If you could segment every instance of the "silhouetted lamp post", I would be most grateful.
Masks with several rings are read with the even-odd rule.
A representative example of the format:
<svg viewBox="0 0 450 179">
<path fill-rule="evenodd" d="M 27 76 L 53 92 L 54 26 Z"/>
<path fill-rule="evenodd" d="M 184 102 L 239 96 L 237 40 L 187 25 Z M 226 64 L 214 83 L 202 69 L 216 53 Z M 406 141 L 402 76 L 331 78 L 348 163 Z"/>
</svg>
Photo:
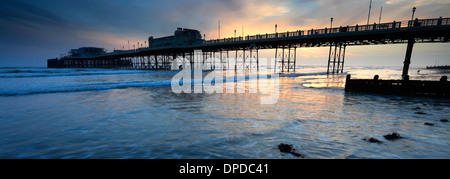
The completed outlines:
<svg viewBox="0 0 450 179">
<path fill-rule="evenodd" d="M 331 21 L 330 29 L 334 28 L 333 27 L 333 18 L 330 19 Z"/>
<path fill-rule="evenodd" d="M 331 28 L 332 30 L 333 18 L 332 16 L 330 20 L 331 20 L 330 30 L 330 34 L 332 32 Z"/>
<path fill-rule="evenodd" d="M 331 17 L 330 21 L 331 19 L 331 23 L 330 28 L 332 28 L 333 21 L 333 17 Z"/>
<path fill-rule="evenodd" d="M 414 16 L 416 9 L 416 7 L 413 7 L 412 12 L 412 19 L 410 20 L 414 20 Z"/>
<path fill-rule="evenodd" d="M 275 31 L 277 34 L 277 24 L 275 24 Z"/>
</svg>

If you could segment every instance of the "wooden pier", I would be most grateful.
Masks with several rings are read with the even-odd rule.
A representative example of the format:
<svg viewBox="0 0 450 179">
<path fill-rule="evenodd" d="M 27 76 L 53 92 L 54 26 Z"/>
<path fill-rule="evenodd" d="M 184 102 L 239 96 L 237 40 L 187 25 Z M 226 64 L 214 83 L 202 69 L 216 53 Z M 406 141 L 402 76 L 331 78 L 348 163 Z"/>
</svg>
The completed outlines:
<svg viewBox="0 0 450 179">
<path fill-rule="evenodd" d="M 351 79 L 351 75 L 347 75 L 345 87 L 345 92 L 363 92 L 368 93 L 391 94 L 397 95 L 416 96 L 424 96 L 444 98 L 450 98 L 450 83 L 447 79 L 447 76 L 443 76 L 439 81 L 429 81 L 413 80 L 409 80 L 408 76 L 402 80 L 383 80 L 379 79 L 378 75 L 375 75 L 374 79 Z"/>
<path fill-rule="evenodd" d="M 295 71 L 296 64 L 297 48 L 320 47 L 329 47 L 328 66 L 327 73 L 343 73 L 346 50 L 352 46 L 407 43 L 408 45 L 404 62 L 403 76 L 407 75 L 414 43 L 448 43 L 450 36 L 450 18 L 439 18 L 430 19 L 419 19 L 366 25 L 344 26 L 319 29 L 301 30 L 279 33 L 268 33 L 249 36 L 209 40 L 201 39 L 201 35 L 195 35 L 196 39 L 184 42 L 180 42 L 172 36 L 155 39 L 151 36 L 148 40 L 148 46 L 143 46 L 138 44 L 138 48 L 127 50 L 114 50 L 114 52 L 79 57 L 67 56 L 48 60 L 48 68 L 123 68 L 164 70 L 177 69 L 171 63 L 179 57 L 184 57 L 185 69 L 201 66 L 210 69 L 244 69 L 253 68 L 258 69 L 259 63 L 259 51 L 266 49 L 275 49 L 276 67 L 280 72 Z M 197 31 L 196 30 L 180 28 L 175 32 L 175 36 Z M 202 61 L 194 62 L 194 51 L 201 51 Z M 236 63 L 231 67 L 228 58 L 242 59 L 242 63 Z M 210 64 L 216 64 L 220 59 L 219 66 Z"/>
</svg>

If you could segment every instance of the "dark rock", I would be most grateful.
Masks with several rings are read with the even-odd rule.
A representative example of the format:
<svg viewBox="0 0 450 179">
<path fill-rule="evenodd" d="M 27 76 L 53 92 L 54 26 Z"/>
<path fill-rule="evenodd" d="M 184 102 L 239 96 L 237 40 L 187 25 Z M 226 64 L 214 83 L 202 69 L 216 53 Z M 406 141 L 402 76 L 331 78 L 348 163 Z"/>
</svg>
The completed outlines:
<svg viewBox="0 0 450 179">
<path fill-rule="evenodd" d="M 440 122 L 448 122 L 448 120 L 446 119 L 441 119 Z"/>
<path fill-rule="evenodd" d="M 292 145 L 282 143 L 278 145 L 278 149 L 282 152 L 288 153 L 289 151 L 290 153 L 293 148 Z"/>
<path fill-rule="evenodd" d="M 292 145 L 282 143 L 278 145 L 278 150 L 279 148 L 280 152 L 289 153 L 297 157 L 302 158 L 306 158 L 303 155 L 296 152 Z"/>
<path fill-rule="evenodd" d="M 402 137 L 397 133 L 395 132 L 391 134 L 384 135 L 384 138 L 388 140 L 394 140 L 404 138 Z"/>
<path fill-rule="evenodd" d="M 431 123 L 425 122 L 424 125 L 433 126 L 434 126 L 434 123 Z"/>
<path fill-rule="evenodd" d="M 376 143 L 380 144 L 384 142 L 377 140 L 379 139 L 373 138 L 372 137 L 368 139 L 366 138 L 363 139 L 363 140 L 370 143 Z"/>
<path fill-rule="evenodd" d="M 415 112 L 415 114 L 423 115 L 427 115 L 426 114 L 425 112 L 422 112 L 418 111 L 420 112 Z"/>
</svg>

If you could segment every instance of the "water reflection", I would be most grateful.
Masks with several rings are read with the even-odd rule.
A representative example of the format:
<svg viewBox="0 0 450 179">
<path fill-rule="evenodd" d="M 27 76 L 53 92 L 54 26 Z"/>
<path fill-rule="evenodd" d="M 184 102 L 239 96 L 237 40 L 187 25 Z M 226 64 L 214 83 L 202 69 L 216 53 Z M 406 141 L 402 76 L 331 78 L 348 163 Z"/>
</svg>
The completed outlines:
<svg viewBox="0 0 450 179">
<path fill-rule="evenodd" d="M 443 99 L 417 98 L 344 92 L 345 75 L 329 75 L 317 73 L 312 68 L 310 73 L 283 74 L 279 79 L 279 94 L 278 103 L 271 105 L 261 104 L 262 93 L 250 93 L 252 85 L 259 79 L 251 79 L 227 83 L 234 90 L 243 84 L 246 93 L 176 94 L 172 92 L 170 86 L 135 86 L 102 90 L 90 90 L 78 92 L 56 93 L 0 97 L 1 114 L 0 121 L 0 158 L 296 158 L 291 155 L 286 155 L 276 150 L 276 146 L 281 143 L 293 144 L 297 151 L 308 158 L 449 158 L 450 125 L 438 121 L 443 118 L 448 118 L 450 111 L 450 101 Z M 98 76 L 97 81 L 113 81 L 122 80 L 126 83 L 130 82 L 151 80 L 153 74 L 132 74 L 127 76 L 115 75 Z M 394 142 L 384 140 L 383 135 L 396 131 L 405 138 Z M 373 137 L 386 142 L 382 145 L 366 143 L 362 138 Z M 173 74 L 163 75 L 158 73 L 155 78 L 161 81 L 169 80 Z M 372 73 L 383 74 L 376 71 L 356 69 L 361 71 L 354 76 Z M 256 86 L 258 90 L 271 86 L 266 83 Z M 424 126 L 424 122 L 435 123 L 434 127 Z M 68 77 L 67 82 L 80 78 Z M 354 75 L 354 71 L 350 70 L 346 73 Z M 415 114 L 419 111 L 426 115 Z"/>
<path fill-rule="evenodd" d="M 295 78 L 280 77 L 280 97 L 277 105 L 267 106 L 258 104 L 259 95 L 251 94 L 224 94 L 220 97 L 208 101 L 207 109 L 216 109 L 212 106 L 218 106 L 225 107 L 217 112 L 221 119 L 208 121 L 220 127 L 224 132 L 234 136 L 251 136 L 256 133 L 265 137 L 276 138 L 271 142 L 282 141 L 293 144 L 297 148 L 303 150 L 304 154 L 312 158 L 398 158 L 418 157 L 412 150 L 407 150 L 407 155 L 401 153 L 406 151 L 402 147 L 409 146 L 421 150 L 427 148 L 422 139 L 414 139 L 417 132 L 424 136 L 436 135 L 444 137 L 440 133 L 428 134 L 423 131 L 423 120 L 436 120 L 429 116 L 418 116 L 410 109 L 429 103 L 436 105 L 432 107 L 421 107 L 436 116 L 444 116 L 449 114 L 448 101 L 428 98 L 421 99 L 405 97 L 372 95 L 368 94 L 345 93 L 343 89 L 345 82 L 345 75 L 339 75 L 319 76 L 300 76 Z M 390 148 L 375 146 L 366 143 L 362 138 L 374 136 L 380 139 L 385 135 L 394 131 L 402 133 L 407 139 L 394 147 L 394 151 Z M 443 143 L 435 144 L 442 153 L 446 150 Z"/>
</svg>

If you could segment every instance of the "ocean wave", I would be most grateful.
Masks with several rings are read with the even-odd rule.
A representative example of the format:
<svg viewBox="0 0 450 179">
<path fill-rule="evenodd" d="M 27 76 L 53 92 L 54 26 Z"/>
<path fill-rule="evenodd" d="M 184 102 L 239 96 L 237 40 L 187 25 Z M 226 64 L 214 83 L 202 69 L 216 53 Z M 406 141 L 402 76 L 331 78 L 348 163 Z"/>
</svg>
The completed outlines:
<svg viewBox="0 0 450 179">
<path fill-rule="evenodd" d="M 115 89 L 136 88 L 148 88 L 167 87 L 171 85 L 171 80 L 158 80 L 154 81 L 128 81 L 106 82 L 99 82 L 85 83 L 79 84 L 79 83 L 53 84 L 43 84 L 36 86 L 21 87 L 19 88 L 0 89 L 0 96 L 9 96 L 26 95 L 48 93 L 58 93 L 73 92 L 94 91 Z"/>
<path fill-rule="evenodd" d="M 2 69 L 0 72 L 0 78 L 29 78 L 52 77 L 76 76 L 104 75 L 114 75 L 137 74 L 175 74 L 177 71 L 164 71 L 142 70 L 125 70 L 95 69 L 48 69 L 50 70 L 44 69 Z"/>
<path fill-rule="evenodd" d="M 152 79 L 148 80 L 141 80 L 119 81 L 107 81 L 93 82 L 73 81 L 55 82 L 51 80 L 47 81 L 42 81 L 39 83 L 29 83 L 31 84 L 22 83 L 19 85 L 16 84 L 12 78 L 10 82 L 3 83 L 0 88 L 0 96 L 8 96 L 29 95 L 33 94 L 54 93 L 79 92 L 88 91 L 95 91 L 115 89 L 136 88 L 148 88 L 171 87 L 173 79 L 168 76 L 166 78 L 157 80 Z M 259 79 L 257 75 L 252 76 L 236 76 L 232 77 L 230 81 L 230 78 L 223 76 L 223 82 L 235 82 L 244 81 L 251 79 Z M 205 79 L 191 79 L 187 84 L 193 85 L 197 84 L 201 84 L 205 82 Z M 214 85 L 216 82 L 216 78 L 208 81 L 210 83 Z M 184 85 L 182 79 L 179 82 L 180 85 Z M 271 77 L 269 74 L 266 78 L 270 79 Z"/>
<path fill-rule="evenodd" d="M 35 68 L 0 68 L 0 78 L 6 78 L 0 86 L 0 96 L 28 95 L 32 94 L 73 92 L 92 91 L 129 88 L 147 88 L 170 87 L 172 80 L 172 76 L 180 72 L 178 71 L 162 71 L 111 69 L 57 69 Z M 223 76 L 223 83 L 230 82 L 235 82 L 260 79 L 262 74 L 239 74 L 231 78 L 231 81 L 227 81 L 228 77 Z M 279 77 L 293 78 L 301 76 L 309 76 L 324 75 L 327 73 L 321 72 L 316 73 L 298 73 L 280 74 Z M 118 77 L 129 74 L 147 74 L 144 76 L 129 76 L 122 78 L 104 78 L 101 76 L 114 75 Z M 204 82 L 204 79 L 192 79 L 191 85 Z M 109 81 L 112 79 L 121 79 L 124 81 Z M 215 84 L 216 80 L 214 79 L 208 82 Z M 269 75 L 263 78 L 269 79 L 273 77 Z M 207 76 L 207 72 L 203 72 L 203 77 Z M 74 78 L 78 76 L 87 76 L 82 78 Z M 97 76 L 93 80 L 90 76 Z M 182 85 L 182 81 L 180 81 L 179 85 Z M 67 77 L 65 78 L 58 78 L 60 77 Z"/>
</svg>

